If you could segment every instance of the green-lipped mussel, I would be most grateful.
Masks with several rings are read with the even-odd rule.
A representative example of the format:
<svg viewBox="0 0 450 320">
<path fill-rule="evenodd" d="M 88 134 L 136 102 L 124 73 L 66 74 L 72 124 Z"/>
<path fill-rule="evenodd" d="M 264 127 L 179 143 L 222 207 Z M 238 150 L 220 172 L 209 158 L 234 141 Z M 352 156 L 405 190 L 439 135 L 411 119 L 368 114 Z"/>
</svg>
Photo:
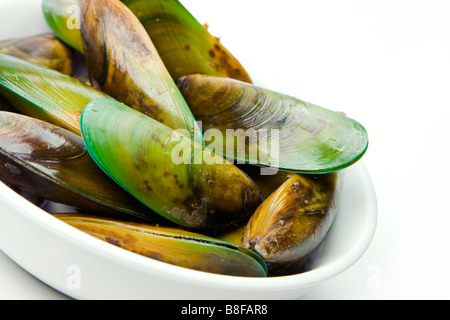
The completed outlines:
<svg viewBox="0 0 450 320">
<path fill-rule="evenodd" d="M 267 268 L 264 261 L 252 251 L 241 246 L 237 246 L 220 240 L 195 233 L 173 228 L 101 218 L 95 216 L 70 214 L 54 214 L 58 219 L 78 229 L 99 239 L 124 249 L 149 258 L 178 266 L 205 272 L 232 276 L 261 277 L 267 276 Z"/>
<path fill-rule="evenodd" d="M 37 197 L 64 204 L 84 210 L 94 210 L 106 213 L 120 213 L 146 219 L 150 221 L 156 221 L 157 215 L 126 192 L 107 176 L 95 163 L 86 151 L 81 137 L 69 131 L 40 120 L 16 113 L 0 112 L 0 180 L 23 193 L 33 194 Z"/>
<path fill-rule="evenodd" d="M 83 44 L 80 29 L 80 15 L 81 11 L 80 4 L 80 0 L 43 0 L 42 3 L 43 14 L 48 25 L 55 35 L 71 47 L 79 52 L 84 53 Z"/>
<path fill-rule="evenodd" d="M 112 99 L 105 98 L 92 101 L 84 109 L 81 120 L 81 131 L 88 151 L 99 166 L 121 186 L 156 212 L 175 223 L 189 228 L 220 229 L 234 224 L 245 223 L 263 199 L 258 188 L 250 178 L 234 165 L 184 135 Z"/>
<path fill-rule="evenodd" d="M 261 171 L 260 167 L 252 165 L 238 165 L 238 167 L 248 175 L 258 186 L 262 194 L 265 199 L 267 198 L 287 180 L 297 173 L 286 171 L 282 171 L 275 169 L 265 171 Z"/>
<path fill-rule="evenodd" d="M 251 83 L 250 77 L 238 60 L 227 50 L 217 37 L 212 36 L 208 31 L 207 27 L 203 25 L 177 0 L 122 0 L 126 5 L 135 13 L 149 34 L 169 71 L 175 80 L 183 76 L 196 73 L 220 76 L 232 78 Z"/>
<path fill-rule="evenodd" d="M 11 56 L 4 54 L 0 54 L 0 93 L 15 109 L 24 114 L 51 123 L 69 130 L 75 133 L 80 134 L 79 124 L 81 113 L 86 104 L 94 99 L 102 97 L 108 97 L 108 95 L 74 78 L 43 66 Z"/>
<path fill-rule="evenodd" d="M 179 90 L 160 57 L 149 36 L 136 16 L 119 0 L 80 0 L 81 10 L 81 32 L 87 64 L 91 80 L 94 86 L 130 107 L 164 124 L 173 129 L 185 129 L 194 140 L 202 143 L 202 134 L 189 108 Z"/>
<path fill-rule="evenodd" d="M 251 82 L 249 75 L 239 62 L 223 45 L 218 38 L 211 35 L 205 27 L 177 0 L 123 0 L 122 2 L 133 12 L 143 25 L 153 42 L 173 79 L 177 80 L 180 76 L 199 73 L 233 78 L 247 82 Z M 43 11 L 48 24 L 57 35 L 76 50 L 84 53 L 83 43 L 80 31 L 80 0 L 43 0 Z"/>
<path fill-rule="evenodd" d="M 299 173 L 329 173 L 343 169 L 353 164 L 363 156 L 368 146 L 368 136 L 364 127 L 356 121 L 343 115 L 284 94 L 278 93 L 233 79 L 203 75 L 190 75 L 179 79 L 178 85 L 197 120 L 201 121 L 205 144 L 217 152 L 241 163 L 245 163 Z"/>
<path fill-rule="evenodd" d="M 46 33 L 23 38 L 17 38 L 0 41 L 0 53 L 11 55 L 16 57 L 42 65 L 68 75 L 71 75 L 73 71 L 73 50 L 52 33 Z"/>
<path fill-rule="evenodd" d="M 74 68 L 74 57 L 73 50 L 52 33 L 46 33 L 22 38 L 14 38 L 0 41 L 0 53 L 5 54 L 52 69 L 67 75 L 72 75 Z M 3 111 L 18 112 L 7 100 L 0 95 L 0 110 Z"/>
<path fill-rule="evenodd" d="M 295 174 L 297 173 L 276 170 L 276 171 L 270 173 L 270 175 L 264 175 L 268 172 L 262 172 L 260 167 L 251 165 L 237 165 L 240 169 L 246 173 L 255 183 L 258 187 L 264 199 L 266 199 L 284 183 Z M 223 232 L 216 235 L 219 239 L 239 245 L 242 245 L 242 240 L 246 225 L 242 225 L 240 226 L 232 227 L 228 229 Z"/>
<path fill-rule="evenodd" d="M 241 244 L 253 250 L 261 256 L 267 264 L 270 271 L 278 274 L 299 273 L 305 266 L 305 261 L 312 252 L 321 244 L 329 230 L 336 216 L 340 201 L 343 172 L 318 175 L 310 175 L 294 174 L 288 179 L 263 202 L 253 215 L 244 230 Z"/>
</svg>

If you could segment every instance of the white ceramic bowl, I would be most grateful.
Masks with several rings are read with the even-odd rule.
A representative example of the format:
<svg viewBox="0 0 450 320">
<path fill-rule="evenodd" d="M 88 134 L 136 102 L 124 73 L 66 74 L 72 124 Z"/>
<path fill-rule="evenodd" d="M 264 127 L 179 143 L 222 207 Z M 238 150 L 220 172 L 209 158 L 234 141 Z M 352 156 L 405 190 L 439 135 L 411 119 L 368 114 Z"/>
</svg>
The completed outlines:
<svg viewBox="0 0 450 320">
<path fill-rule="evenodd" d="M 76 299 L 247 299 L 296 299 L 301 297 L 313 287 L 343 272 L 352 265 L 363 255 L 370 243 L 376 228 L 377 216 L 376 196 L 368 173 L 362 161 L 346 170 L 341 208 L 324 244 L 323 250 L 313 269 L 305 273 L 291 276 L 268 278 L 246 278 L 225 276 L 200 272 L 166 264 L 137 255 L 96 239 L 69 226 L 53 217 L 45 211 L 29 202 L 0 182 L 0 249 L 20 266 L 48 285 L 65 294 Z M 29 35 L 49 31 L 41 14 L 40 0 L 1 0 L 0 5 L 0 39 Z"/>
</svg>

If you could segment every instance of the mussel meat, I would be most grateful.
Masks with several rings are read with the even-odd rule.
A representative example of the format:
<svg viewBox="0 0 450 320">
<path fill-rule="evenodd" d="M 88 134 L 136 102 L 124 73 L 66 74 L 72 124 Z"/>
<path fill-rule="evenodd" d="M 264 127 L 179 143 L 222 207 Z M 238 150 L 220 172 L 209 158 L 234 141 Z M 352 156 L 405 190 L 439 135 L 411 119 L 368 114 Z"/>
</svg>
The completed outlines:
<svg viewBox="0 0 450 320">
<path fill-rule="evenodd" d="M 230 162 L 179 132 L 168 127 L 112 99 L 104 98 L 95 100 L 88 104 L 82 113 L 81 124 L 82 136 L 88 151 L 97 164 L 113 179 L 126 190 L 158 213 L 175 223 L 189 228 L 218 229 L 240 223 L 246 223 L 249 217 L 263 200 L 259 190 L 250 178 Z"/>
<path fill-rule="evenodd" d="M 133 13 L 122 3 L 118 0 L 81 0 L 81 30 L 88 68 L 94 86 L 134 109 L 164 124 L 173 129 L 186 129 L 192 139 L 202 142 L 202 134 L 189 108 L 163 63 L 149 36 Z"/>
<path fill-rule="evenodd" d="M 368 136 L 364 127 L 356 121 L 343 115 L 284 94 L 278 93 L 233 79 L 203 75 L 190 75 L 179 79 L 178 85 L 197 120 L 201 122 L 204 135 L 205 144 L 216 152 L 236 161 L 285 171 L 310 174 L 315 173 L 328 173 L 341 170 L 353 164 L 363 156 L 368 146 Z"/>
<path fill-rule="evenodd" d="M 87 152 L 81 137 L 69 131 L 34 118 L 19 114 L 6 112 L 0 112 L 0 180 L 17 190 L 48 200 L 85 210 L 93 210 L 106 213 L 122 213 L 152 221 L 156 221 L 157 215 L 126 192 L 100 170 Z"/>
<path fill-rule="evenodd" d="M 199 271 L 225 275 L 245 277 L 267 277 L 267 268 L 263 260 L 256 254 L 250 250 L 241 246 L 237 246 L 217 239 L 200 234 L 179 229 L 139 223 L 126 222 L 119 220 L 100 218 L 95 216 L 71 214 L 55 214 L 54 216 L 64 222 L 78 229 L 99 239 L 124 249 L 146 257 L 174 265 Z"/>
<path fill-rule="evenodd" d="M 46 33 L 23 38 L 15 39 L 11 39 L 0 41 L 0 53 L 11 55 L 21 59 L 45 66 L 58 71 L 67 75 L 71 75 L 73 71 L 73 50 L 52 33 Z"/>
<path fill-rule="evenodd" d="M 343 172 L 319 175 L 311 175 L 295 174 L 287 180 L 263 202 L 253 215 L 245 228 L 242 239 L 242 245 L 256 252 L 263 258 L 271 272 L 279 274 L 297 273 L 302 270 L 306 257 L 321 244 L 329 230 L 336 216 L 339 207 L 342 185 Z"/>
</svg>

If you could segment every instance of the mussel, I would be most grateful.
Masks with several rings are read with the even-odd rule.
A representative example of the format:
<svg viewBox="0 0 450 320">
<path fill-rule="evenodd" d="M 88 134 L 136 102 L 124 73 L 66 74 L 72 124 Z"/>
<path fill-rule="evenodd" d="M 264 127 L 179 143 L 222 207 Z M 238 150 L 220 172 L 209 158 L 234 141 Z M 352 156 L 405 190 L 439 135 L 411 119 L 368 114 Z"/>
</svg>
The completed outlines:
<svg viewBox="0 0 450 320">
<path fill-rule="evenodd" d="M 80 0 L 43 0 L 42 3 L 43 14 L 48 25 L 55 35 L 71 47 L 79 52 L 84 53 L 83 44 L 80 31 L 81 26 L 80 23 L 80 15 L 81 11 L 80 4 Z"/>
<path fill-rule="evenodd" d="M 271 170 L 262 171 L 259 166 L 245 164 L 243 165 L 238 165 L 238 167 L 248 175 L 258 186 L 264 198 L 266 199 L 276 190 L 284 183 L 296 173 L 287 171 L 282 171 L 275 168 Z"/>
<path fill-rule="evenodd" d="M 241 244 L 259 254 L 267 264 L 270 271 L 276 274 L 282 274 L 297 273 L 303 270 L 307 256 L 316 250 L 325 238 L 337 214 L 340 202 L 343 172 L 336 172 L 322 175 L 312 175 L 294 174 L 288 179 L 263 202 L 253 215 L 244 229 Z"/>
<path fill-rule="evenodd" d="M 69 130 L 80 135 L 79 122 L 82 110 L 86 104 L 96 98 L 103 97 L 108 97 L 108 95 L 74 78 L 43 66 L 8 55 L 4 54 L 0 54 L 0 93 L 15 109 L 24 114 L 56 125 Z"/>
<path fill-rule="evenodd" d="M 217 37 L 211 35 L 206 26 L 202 25 L 178 0 L 122 0 L 140 20 L 153 41 L 161 57 L 175 81 L 182 76 L 198 73 L 232 78 L 251 83 L 251 78 L 240 63 L 224 46 Z"/>
<path fill-rule="evenodd" d="M 94 100 L 86 106 L 82 114 L 81 123 L 82 136 L 89 153 L 99 166 L 113 179 L 126 190 L 162 216 L 181 226 L 198 229 L 221 229 L 231 225 L 245 223 L 263 199 L 259 190 L 252 180 L 234 165 L 177 130 L 172 129 L 112 99 L 105 98 Z"/>
<path fill-rule="evenodd" d="M 42 65 L 68 75 L 71 75 L 73 71 L 73 50 L 52 33 L 47 33 L 21 38 L 11 39 L 0 41 L 0 53 L 2 53 L 14 56 L 18 58 Z"/>
<path fill-rule="evenodd" d="M 250 77 L 240 63 L 223 45 L 218 38 L 211 35 L 206 27 L 199 22 L 178 0 L 123 0 L 122 2 L 133 12 L 143 25 L 152 40 L 164 63 L 174 80 L 186 75 L 199 73 L 233 78 L 247 82 L 251 82 Z M 80 0 L 43 0 L 43 11 L 48 24 L 53 31 L 64 41 L 79 52 L 85 53 L 80 30 L 81 26 L 81 13 Z"/>
<path fill-rule="evenodd" d="M 260 167 L 252 165 L 237 165 L 237 167 L 247 174 L 255 183 L 263 196 L 264 200 L 268 198 L 271 194 L 296 173 L 276 170 L 268 175 L 264 175 L 270 173 L 262 171 Z M 237 226 L 231 227 L 216 235 L 219 239 L 238 245 L 242 245 L 243 236 L 246 226 L 247 225 L 239 225 Z"/>
<path fill-rule="evenodd" d="M 241 226 L 231 227 L 215 235 L 217 238 L 223 241 L 237 245 L 241 246 L 242 244 L 242 240 L 243 234 L 245 230 L 246 225 Z"/>
<path fill-rule="evenodd" d="M 54 216 L 64 222 L 78 229 L 99 239 L 124 249 L 149 258 L 178 266 L 205 272 L 225 275 L 245 277 L 267 277 L 267 268 L 263 260 L 256 254 L 250 250 L 241 246 L 237 246 L 217 239 L 200 234 L 179 229 L 146 224 L 128 222 L 120 220 L 100 218 L 95 216 L 72 214 L 55 214 Z"/>
<path fill-rule="evenodd" d="M 40 120 L 16 113 L 0 112 L 0 180 L 17 190 L 45 199 L 84 210 L 95 210 L 106 214 L 121 213 L 150 221 L 158 221 L 159 216 L 135 199 L 121 188 L 98 168 L 87 152 L 81 137 L 69 131 Z"/>
<path fill-rule="evenodd" d="M 81 8 L 81 32 L 87 64 L 91 80 L 94 86 L 130 107 L 164 124 L 173 129 L 183 129 L 188 132 L 190 137 L 197 141 L 202 143 L 202 134 L 189 108 L 174 81 L 167 70 L 148 34 L 134 14 L 120 0 L 80 0 Z"/>
<path fill-rule="evenodd" d="M 179 79 L 178 85 L 197 120 L 201 122 L 205 143 L 216 152 L 239 162 L 299 173 L 328 173 L 341 170 L 353 164 L 363 156 L 368 146 L 368 136 L 364 127 L 356 121 L 341 114 L 292 97 L 233 79 L 203 75 L 190 75 Z"/>
</svg>

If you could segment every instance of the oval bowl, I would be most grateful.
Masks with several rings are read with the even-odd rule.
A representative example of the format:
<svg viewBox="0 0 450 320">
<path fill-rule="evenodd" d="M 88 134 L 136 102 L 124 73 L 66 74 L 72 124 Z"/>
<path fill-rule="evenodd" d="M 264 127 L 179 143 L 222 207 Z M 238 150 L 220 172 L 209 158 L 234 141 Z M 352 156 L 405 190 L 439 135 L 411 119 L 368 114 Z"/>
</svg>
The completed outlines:
<svg viewBox="0 0 450 320">
<path fill-rule="evenodd" d="M 201 272 L 170 265 L 129 252 L 94 238 L 56 219 L 43 209 L 31 203 L 0 182 L 0 249 L 22 268 L 52 288 L 74 299 L 87 300 L 103 299 L 176 300 L 196 299 L 221 300 L 282 300 L 299 299 L 316 286 L 342 273 L 359 260 L 369 246 L 375 232 L 377 221 L 377 204 L 375 191 L 364 163 L 360 162 L 346 170 L 341 206 L 333 224 L 310 271 L 295 275 L 260 279 L 225 276 Z M 49 31 L 41 12 L 40 1 L 32 0 L 2 0 L 0 4 L 1 39 L 30 35 Z"/>
</svg>

